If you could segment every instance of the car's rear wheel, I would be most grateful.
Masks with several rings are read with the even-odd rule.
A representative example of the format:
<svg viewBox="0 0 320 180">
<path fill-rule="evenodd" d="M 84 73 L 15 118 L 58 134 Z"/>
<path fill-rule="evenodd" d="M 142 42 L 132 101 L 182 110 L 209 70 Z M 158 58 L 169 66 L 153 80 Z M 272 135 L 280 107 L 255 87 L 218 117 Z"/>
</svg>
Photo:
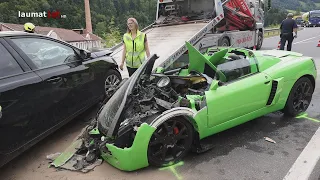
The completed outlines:
<svg viewBox="0 0 320 180">
<path fill-rule="evenodd" d="M 117 87 L 121 82 L 121 74 L 117 71 L 113 69 L 112 69 L 108 71 L 106 77 L 104 86 L 105 90 L 105 95 L 107 99 L 111 97 L 114 93 L 116 91 Z"/>
<path fill-rule="evenodd" d="M 175 163 L 184 157 L 189 151 L 192 145 L 194 134 L 194 130 L 192 125 L 184 119 L 180 117 L 175 117 L 162 123 L 155 131 L 150 140 L 148 148 L 148 159 L 150 164 L 154 166 L 166 166 Z"/>
<path fill-rule="evenodd" d="M 291 90 L 290 94 L 286 103 L 286 105 L 283 111 L 285 115 L 294 117 L 301 113 L 306 111 L 309 106 L 312 99 L 312 97 L 314 89 L 313 84 L 310 80 L 310 79 L 306 77 L 302 77 L 296 82 Z"/>
</svg>

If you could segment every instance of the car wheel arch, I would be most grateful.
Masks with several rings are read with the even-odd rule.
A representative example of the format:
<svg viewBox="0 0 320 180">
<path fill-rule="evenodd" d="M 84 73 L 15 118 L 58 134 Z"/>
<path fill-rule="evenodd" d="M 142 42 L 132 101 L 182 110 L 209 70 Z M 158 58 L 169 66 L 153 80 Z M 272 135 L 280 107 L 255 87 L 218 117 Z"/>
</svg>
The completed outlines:
<svg viewBox="0 0 320 180">
<path fill-rule="evenodd" d="M 173 108 L 169 110 L 165 111 L 154 119 L 150 123 L 149 125 L 155 128 L 156 128 L 164 122 L 172 118 L 177 117 L 181 117 L 191 124 L 194 128 L 195 130 L 199 129 L 196 127 L 198 127 L 194 117 L 196 113 L 195 111 L 189 108 L 181 107 L 176 107 L 178 108 Z"/>
<path fill-rule="evenodd" d="M 179 117 L 184 119 L 184 120 L 192 125 L 194 132 L 195 136 L 194 137 L 194 141 L 200 141 L 200 139 L 198 125 L 194 117 L 195 117 L 196 113 L 195 111 L 189 108 L 182 107 L 178 107 L 176 108 L 175 108 L 165 111 L 156 118 L 151 122 L 150 121 L 149 125 L 155 128 L 159 127 L 162 123 L 166 121 L 175 117 Z"/>
<path fill-rule="evenodd" d="M 312 90 L 315 90 L 315 86 L 316 86 L 315 82 L 315 78 L 311 75 L 310 74 L 306 74 L 306 75 L 301 76 L 297 81 L 302 78 L 304 77 L 308 78 L 311 82 L 313 86 L 314 89 Z"/>
</svg>

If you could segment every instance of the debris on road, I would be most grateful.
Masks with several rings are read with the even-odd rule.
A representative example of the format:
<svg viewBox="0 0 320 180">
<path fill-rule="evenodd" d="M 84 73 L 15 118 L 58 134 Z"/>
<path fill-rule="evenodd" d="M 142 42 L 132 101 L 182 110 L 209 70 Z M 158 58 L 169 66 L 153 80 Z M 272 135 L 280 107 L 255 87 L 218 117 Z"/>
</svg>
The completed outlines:
<svg viewBox="0 0 320 180">
<path fill-rule="evenodd" d="M 93 163 L 89 163 L 84 160 L 85 158 L 86 157 L 81 155 L 75 154 L 77 155 L 73 155 L 71 159 L 69 160 L 64 164 L 60 166 L 59 167 L 59 168 L 67 170 L 78 171 L 82 171 L 80 172 L 86 173 L 92 170 L 97 166 L 101 165 L 103 161 L 101 160 L 103 159 L 98 159 Z M 56 159 L 48 159 L 53 161 Z M 55 156 L 50 156 L 53 157 Z"/>
<path fill-rule="evenodd" d="M 274 140 L 268 137 L 264 137 L 265 140 L 272 143 L 276 143 Z"/>
<path fill-rule="evenodd" d="M 86 173 L 92 170 L 97 166 L 101 165 L 103 161 L 102 159 L 96 158 L 95 154 L 90 154 L 89 151 L 84 155 L 85 154 L 75 154 L 79 151 L 81 151 L 81 147 L 82 147 L 84 143 L 82 139 L 78 139 L 70 146 L 69 147 L 63 154 L 59 153 L 52 154 L 47 156 L 47 159 L 51 161 L 49 167 L 51 166 L 58 167 L 62 169 L 70 170 L 75 171 L 80 171 Z"/>
<path fill-rule="evenodd" d="M 48 155 L 47 156 L 46 158 L 49 160 L 53 160 L 52 161 L 61 155 L 61 153 L 57 153 Z"/>
</svg>

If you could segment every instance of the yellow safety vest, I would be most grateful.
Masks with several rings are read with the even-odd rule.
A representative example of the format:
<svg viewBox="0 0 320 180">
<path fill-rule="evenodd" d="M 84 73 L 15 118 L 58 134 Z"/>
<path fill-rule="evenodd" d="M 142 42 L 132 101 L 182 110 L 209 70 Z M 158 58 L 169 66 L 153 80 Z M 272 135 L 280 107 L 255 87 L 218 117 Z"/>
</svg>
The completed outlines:
<svg viewBox="0 0 320 180">
<path fill-rule="evenodd" d="M 145 60 L 145 45 L 144 47 L 145 34 L 139 31 L 137 31 L 137 35 L 135 39 L 132 39 L 132 37 L 130 33 L 125 33 L 123 37 L 123 40 L 126 47 L 126 65 L 132 68 L 139 68 Z"/>
</svg>

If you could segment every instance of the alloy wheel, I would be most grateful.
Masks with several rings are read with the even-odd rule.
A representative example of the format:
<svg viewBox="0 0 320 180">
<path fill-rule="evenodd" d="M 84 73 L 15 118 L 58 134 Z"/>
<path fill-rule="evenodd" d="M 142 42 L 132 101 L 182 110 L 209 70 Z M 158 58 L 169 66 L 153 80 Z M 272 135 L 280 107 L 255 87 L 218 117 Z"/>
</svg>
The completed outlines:
<svg viewBox="0 0 320 180">
<path fill-rule="evenodd" d="M 148 151 L 149 161 L 156 162 L 151 164 L 156 164 L 160 166 L 169 164 L 183 157 L 189 150 L 191 146 L 193 137 L 193 130 L 191 125 L 185 122 L 178 118 L 176 119 L 171 119 L 167 121 L 160 125 L 154 133 L 149 143 L 149 147 Z"/>
<path fill-rule="evenodd" d="M 114 74 L 112 74 L 108 76 L 107 77 L 105 81 L 105 92 L 107 97 L 108 97 L 112 96 L 117 87 L 121 81 L 119 77 Z"/>
<path fill-rule="evenodd" d="M 293 96 L 293 107 L 296 112 L 301 112 L 305 111 L 308 107 L 311 101 L 312 97 L 312 88 L 307 82 L 303 82 L 299 84 L 296 89 Z"/>
</svg>

